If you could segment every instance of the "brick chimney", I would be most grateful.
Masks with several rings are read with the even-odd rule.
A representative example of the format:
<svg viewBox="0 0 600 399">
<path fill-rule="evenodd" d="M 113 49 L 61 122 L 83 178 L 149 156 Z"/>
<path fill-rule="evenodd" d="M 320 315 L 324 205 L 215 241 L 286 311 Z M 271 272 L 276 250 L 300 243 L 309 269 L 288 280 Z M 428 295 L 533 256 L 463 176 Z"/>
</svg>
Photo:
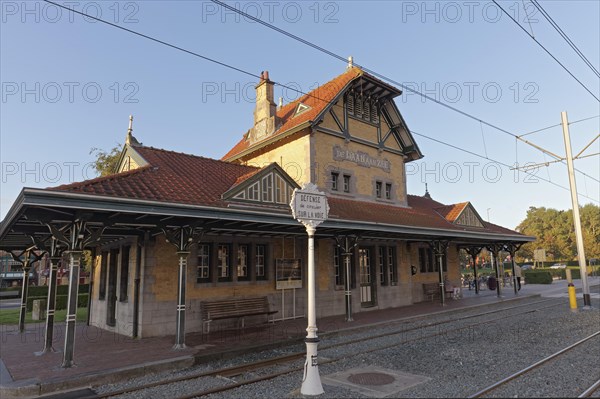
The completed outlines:
<svg viewBox="0 0 600 399">
<path fill-rule="evenodd" d="M 262 71 L 260 81 L 255 88 L 256 90 L 256 104 L 254 114 L 254 125 L 250 132 L 249 138 L 252 143 L 261 140 L 274 133 L 279 126 L 279 121 L 276 115 L 277 106 L 274 100 L 274 83 L 270 81 L 268 71 Z"/>
</svg>

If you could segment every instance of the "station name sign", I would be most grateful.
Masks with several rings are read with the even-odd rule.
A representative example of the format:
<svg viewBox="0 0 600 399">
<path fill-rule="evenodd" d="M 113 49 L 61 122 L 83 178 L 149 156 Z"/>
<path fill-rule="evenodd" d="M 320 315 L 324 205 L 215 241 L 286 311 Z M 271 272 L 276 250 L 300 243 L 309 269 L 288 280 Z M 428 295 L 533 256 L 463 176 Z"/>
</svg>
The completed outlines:
<svg viewBox="0 0 600 399">
<path fill-rule="evenodd" d="M 358 151 L 353 151 L 342 148 L 338 146 L 333 146 L 333 156 L 334 160 L 348 161 L 353 162 L 360 166 L 365 167 L 375 167 L 383 170 L 389 173 L 391 169 L 390 161 L 387 159 L 383 159 L 375 158 L 364 152 Z"/>
<path fill-rule="evenodd" d="M 291 206 L 294 218 L 302 222 L 322 222 L 328 219 L 329 206 L 326 195 L 318 190 L 314 184 L 310 183 L 303 188 L 294 190 L 291 203 Z"/>
</svg>

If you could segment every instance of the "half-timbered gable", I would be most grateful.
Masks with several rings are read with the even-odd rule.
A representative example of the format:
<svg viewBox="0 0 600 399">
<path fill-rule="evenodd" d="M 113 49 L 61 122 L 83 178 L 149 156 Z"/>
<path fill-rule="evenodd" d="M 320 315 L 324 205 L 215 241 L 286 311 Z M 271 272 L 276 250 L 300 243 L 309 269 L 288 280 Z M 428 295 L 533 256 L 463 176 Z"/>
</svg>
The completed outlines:
<svg viewBox="0 0 600 399">
<path fill-rule="evenodd" d="M 480 228 L 484 228 L 484 224 L 483 220 L 470 202 L 464 202 L 435 209 L 443 217 L 450 222 L 456 225 Z"/>
<path fill-rule="evenodd" d="M 228 191 L 223 194 L 223 199 L 237 202 L 241 202 L 257 204 L 282 206 L 288 209 L 293 190 L 300 187 L 278 164 L 273 163 L 268 166 L 240 177 L 233 186 Z"/>
</svg>

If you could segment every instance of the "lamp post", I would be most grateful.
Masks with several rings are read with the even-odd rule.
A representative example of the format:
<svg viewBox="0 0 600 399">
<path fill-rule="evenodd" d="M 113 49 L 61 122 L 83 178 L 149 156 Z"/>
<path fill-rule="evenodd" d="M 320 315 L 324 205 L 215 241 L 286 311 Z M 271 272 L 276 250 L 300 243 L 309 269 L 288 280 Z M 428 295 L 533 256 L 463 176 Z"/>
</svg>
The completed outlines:
<svg viewBox="0 0 600 399">
<path fill-rule="evenodd" d="M 302 395 L 319 395 L 324 393 L 318 369 L 318 363 L 317 348 L 319 340 L 317 335 L 316 316 L 316 310 L 314 248 L 314 236 L 317 226 L 326 220 L 328 216 L 329 207 L 325 194 L 319 191 L 317 187 L 314 183 L 307 183 L 300 189 L 294 190 L 290 204 L 292 211 L 293 217 L 299 221 L 305 226 L 308 236 L 308 290 L 307 294 L 308 298 L 308 317 L 307 336 L 305 340 L 307 351 L 307 356 L 304 368 L 304 375 L 301 390 Z"/>
</svg>

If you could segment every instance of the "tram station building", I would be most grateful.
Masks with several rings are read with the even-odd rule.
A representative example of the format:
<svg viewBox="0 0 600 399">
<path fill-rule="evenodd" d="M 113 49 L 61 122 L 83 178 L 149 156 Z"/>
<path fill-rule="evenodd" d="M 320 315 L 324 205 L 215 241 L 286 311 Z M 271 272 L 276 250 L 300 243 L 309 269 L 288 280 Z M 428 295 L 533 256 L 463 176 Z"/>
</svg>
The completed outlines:
<svg viewBox="0 0 600 399">
<path fill-rule="evenodd" d="M 330 208 L 328 220 L 317 228 L 315 238 L 316 290 L 317 317 L 340 315 L 408 305 L 428 300 L 432 294 L 423 287 L 433 284 L 442 287 L 446 279 L 457 286 L 460 282 L 459 248 L 466 248 L 473 257 L 482 249 L 515 251 L 521 243 L 534 240 L 517 232 L 484 221 L 467 198 L 458 198 L 455 204 L 441 204 L 428 194 L 421 196 L 407 194 L 406 164 L 424 157 L 394 101 L 402 91 L 349 64 L 344 73 L 289 104 L 276 104 L 273 83 L 265 71 L 257 84 L 254 124 L 220 160 L 143 145 L 134 137 L 131 122 L 115 174 L 48 189 L 24 189 L 0 226 L 0 250 L 23 250 L 33 247 L 41 250 L 71 253 L 71 267 L 79 267 L 80 250 L 91 249 L 93 254 L 90 313 L 90 322 L 101 328 L 136 337 L 176 335 L 177 345 L 184 345 L 185 332 L 208 331 L 202 305 L 209 301 L 266 297 L 276 320 L 306 315 L 307 237 L 304 226 L 293 218 L 289 205 L 293 190 L 311 182 L 326 194 Z M 219 325 L 225 328 L 236 320 L 222 320 Z"/>
</svg>

